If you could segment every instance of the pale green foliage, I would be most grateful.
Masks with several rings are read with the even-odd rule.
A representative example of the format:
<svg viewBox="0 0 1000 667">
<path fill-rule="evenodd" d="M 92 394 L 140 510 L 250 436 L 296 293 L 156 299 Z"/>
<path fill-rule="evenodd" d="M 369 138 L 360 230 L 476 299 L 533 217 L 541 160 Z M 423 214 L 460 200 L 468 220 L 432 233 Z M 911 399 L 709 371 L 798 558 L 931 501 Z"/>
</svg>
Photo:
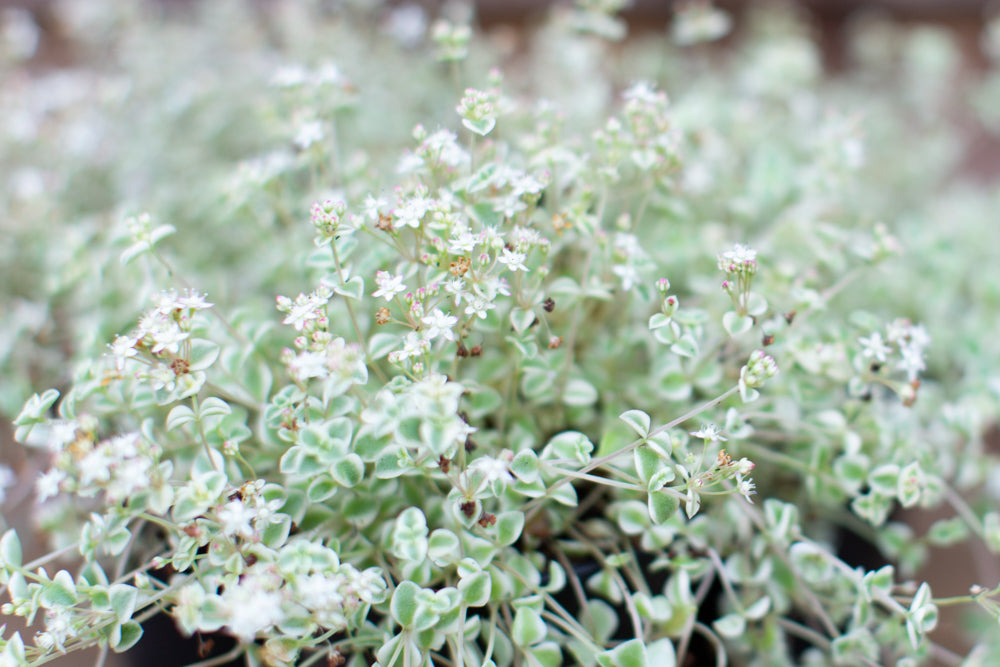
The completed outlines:
<svg viewBox="0 0 1000 667">
<path fill-rule="evenodd" d="M 734 53 L 709 60 L 658 39 L 625 41 L 618 0 L 580 2 L 536 32 L 501 77 L 502 58 L 462 12 L 435 18 L 356 1 L 324 15 L 309 3 L 275 3 L 266 21 L 251 21 L 242 3 L 209 2 L 186 21 L 152 20 L 138 4 L 86 2 L 66 22 L 82 53 L 79 69 L 28 83 L 15 61 L 4 69 L 5 96 L 21 96 L 2 161 L 17 175 L 5 212 L 19 252 L 3 256 L 11 306 L 0 324 L 1 404 L 44 472 L 36 483 L 39 524 L 84 563 L 26 562 L 14 530 L 0 537 L 0 578 L 11 598 L 3 612 L 40 622 L 35 638 L 4 634 L 0 664 L 41 664 L 61 652 L 99 644 L 121 652 L 142 639 L 140 622 L 161 607 L 184 633 L 225 631 L 254 665 L 316 664 L 339 652 L 353 665 L 535 665 L 672 666 L 725 654 L 729 664 L 918 664 L 947 655 L 932 644 L 941 600 L 912 576 L 929 546 L 970 542 L 1000 553 L 1000 514 L 963 502 L 1000 473 L 981 438 L 1000 405 L 999 281 L 984 235 L 994 229 L 996 196 L 941 184 L 954 160 L 955 135 L 931 122 L 945 95 L 920 74 L 948 67 L 947 51 L 923 33 L 903 42 L 898 84 L 824 85 L 813 48 L 785 18 L 765 14 Z M 714 39 L 729 29 L 726 15 L 699 4 L 673 30 L 681 45 Z M 891 564 L 869 572 L 837 557 L 840 535 L 871 541 Z M 970 574 L 971 596 L 994 625 L 978 637 L 980 660 L 998 645 L 996 592 Z M 891 519 L 894 509 L 945 506 L 952 511 L 924 536 Z M 66 153 L 59 138 L 85 130 L 99 138 Z M 868 25 L 857 50 L 863 60 L 881 43 Z M 915 102 L 914 115 L 900 122 L 898 96 Z M 57 81 L 73 94 L 52 98 Z"/>
</svg>

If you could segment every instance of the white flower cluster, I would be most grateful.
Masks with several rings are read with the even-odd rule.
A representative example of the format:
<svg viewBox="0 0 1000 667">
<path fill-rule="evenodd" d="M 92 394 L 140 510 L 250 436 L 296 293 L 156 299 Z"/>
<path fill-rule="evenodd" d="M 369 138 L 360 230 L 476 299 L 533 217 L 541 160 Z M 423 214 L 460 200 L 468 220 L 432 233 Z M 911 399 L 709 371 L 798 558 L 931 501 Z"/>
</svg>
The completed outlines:
<svg viewBox="0 0 1000 667">
<path fill-rule="evenodd" d="M 906 319 L 898 318 L 886 325 L 886 336 L 877 330 L 866 337 L 859 337 L 858 341 L 861 346 L 862 358 L 877 364 L 886 364 L 893 353 L 898 352 L 899 357 L 896 362 L 895 368 L 904 372 L 908 382 L 915 382 L 918 378 L 919 373 L 926 369 L 925 356 L 924 351 L 931 341 L 929 335 L 923 325 L 915 324 Z"/>
<path fill-rule="evenodd" d="M 72 439 L 63 441 L 54 457 L 53 466 L 39 477 L 35 485 L 39 502 L 63 492 L 89 496 L 104 490 L 109 502 L 117 504 L 151 485 L 160 453 L 159 447 L 148 443 L 137 431 L 94 442 L 93 433 L 81 428 L 76 428 Z"/>
<path fill-rule="evenodd" d="M 753 276 L 757 271 L 757 251 L 750 247 L 742 244 L 738 243 L 734 245 L 733 249 L 719 253 L 718 258 L 718 268 L 728 274 L 732 274 L 738 276 Z"/>
<path fill-rule="evenodd" d="M 182 630 L 188 633 L 197 631 L 212 632 L 224 626 L 241 641 L 248 642 L 279 625 L 286 634 L 306 636 L 318 630 L 337 632 L 346 628 L 350 617 L 361 607 L 377 601 L 387 588 L 380 569 L 376 568 L 360 571 L 348 564 L 341 563 L 335 551 L 322 545 L 298 540 L 275 551 L 258 549 L 256 562 L 237 575 L 208 576 L 188 584 L 178 592 L 174 613 Z"/>
<path fill-rule="evenodd" d="M 119 374 L 123 371 L 127 360 L 138 356 L 140 351 L 149 351 L 153 356 L 170 358 L 179 355 L 182 343 L 190 336 L 193 312 L 211 307 L 215 304 L 208 303 L 204 295 L 192 290 L 187 290 L 181 295 L 170 289 L 154 296 L 155 307 L 141 317 L 137 328 L 125 336 L 118 336 L 110 346 L 110 355 Z"/>
<path fill-rule="evenodd" d="M 259 479 L 244 484 L 233 492 L 227 502 L 216 510 L 216 516 L 221 526 L 222 534 L 231 537 L 238 536 L 247 540 L 257 540 L 264 529 L 277 520 L 277 512 L 284 503 L 284 499 L 267 500 L 262 492 L 266 481 Z"/>
<path fill-rule="evenodd" d="M 311 330 L 318 327 L 325 328 L 326 324 L 325 306 L 332 296 L 332 291 L 327 287 L 322 285 L 308 295 L 300 293 L 293 302 L 290 298 L 280 295 L 276 297 L 277 307 L 279 311 L 286 313 L 283 324 L 292 325 L 296 331 Z"/>
</svg>

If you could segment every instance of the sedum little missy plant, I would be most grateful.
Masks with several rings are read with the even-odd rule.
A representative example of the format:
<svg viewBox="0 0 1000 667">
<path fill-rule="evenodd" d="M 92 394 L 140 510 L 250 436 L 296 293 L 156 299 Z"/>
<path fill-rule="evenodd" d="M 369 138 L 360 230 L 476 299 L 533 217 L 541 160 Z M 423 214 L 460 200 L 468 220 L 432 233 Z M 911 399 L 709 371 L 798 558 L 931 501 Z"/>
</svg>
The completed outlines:
<svg viewBox="0 0 1000 667">
<path fill-rule="evenodd" d="M 931 545 L 961 544 L 1000 553 L 1000 513 L 995 511 L 997 464 L 981 437 L 1000 399 L 995 338 L 981 336 L 1000 312 L 998 277 L 968 274 L 984 244 L 942 246 L 943 235 L 976 239 L 990 223 L 988 194 L 941 190 L 954 205 L 944 229 L 921 202 L 948 166 L 955 137 L 920 115 L 905 121 L 929 141 L 909 148 L 934 169 L 915 172 L 883 156 L 900 138 L 893 92 L 821 84 L 815 54 L 798 25 L 780 14 L 757 14 L 733 58 L 698 45 L 727 31 L 729 19 L 707 5 L 692 5 L 674 19 L 674 47 L 662 37 L 625 41 L 616 1 L 556 9 L 517 58 L 502 36 L 478 34 L 460 6 L 430 18 L 417 6 L 348 2 L 324 13 L 310 3 L 276 3 L 262 28 L 241 4 L 206 3 L 191 17 L 159 19 L 128 3 L 67 4 L 65 21 L 89 69 L 67 74 L 98 82 L 104 95 L 78 109 L 29 104 L 38 122 L 110 133 L 106 119 L 121 119 L 124 136 L 108 142 L 95 184 L 74 180 L 93 153 L 54 158 L 42 135 L 7 139 L 15 156 L 35 145 L 49 201 L 19 195 L 17 236 L 50 274 L 17 297 L 51 305 L 75 348 L 61 376 L 39 341 L 5 353 L 5 370 L 37 357 L 33 372 L 59 386 L 33 395 L 14 420 L 16 439 L 34 451 L 37 522 L 51 536 L 52 552 L 29 560 L 13 528 L 0 539 L 4 616 L 26 618 L 33 631 L 3 630 L 0 665 L 38 665 L 88 645 L 123 653 L 142 641 L 144 621 L 167 613 L 183 635 L 228 635 L 233 645 L 199 664 L 286 665 L 671 667 L 675 665 L 990 665 L 999 656 L 997 581 L 969 578 L 969 590 L 939 592 L 915 576 Z M 931 106 L 938 100 L 917 75 L 942 52 L 938 41 L 904 41 L 896 84 Z M 962 656 L 938 643 L 938 611 L 954 604 L 977 612 L 976 648 Z M 900 508 L 940 508 L 948 514 L 921 535 L 899 520 Z M 172 65 L 159 55 L 179 45 L 178 58 L 212 58 L 222 75 Z M 98 24 L 112 31 L 115 60 L 103 63 L 87 42 Z M 60 240 L 38 232 L 54 210 L 78 231 Z M 846 545 L 870 544 L 875 566 L 850 559 Z M 954 315 L 973 301 L 980 307 L 965 330 Z"/>
</svg>

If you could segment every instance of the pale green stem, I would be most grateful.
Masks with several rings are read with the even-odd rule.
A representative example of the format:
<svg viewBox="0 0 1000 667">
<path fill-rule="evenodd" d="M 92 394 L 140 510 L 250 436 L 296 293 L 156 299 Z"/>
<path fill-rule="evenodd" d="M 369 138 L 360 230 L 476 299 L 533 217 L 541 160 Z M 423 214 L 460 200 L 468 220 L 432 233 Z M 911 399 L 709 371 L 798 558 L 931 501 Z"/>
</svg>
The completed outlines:
<svg viewBox="0 0 1000 667">
<path fill-rule="evenodd" d="M 352 326 L 358 341 L 364 351 L 367 359 L 370 355 L 367 338 L 363 334 L 360 329 L 350 298 L 345 297 L 344 301 L 347 308 Z M 330 244 L 338 276 L 342 284 L 346 283 L 335 241 Z M 388 381 L 377 364 L 373 363 L 369 365 L 382 382 Z"/>
</svg>

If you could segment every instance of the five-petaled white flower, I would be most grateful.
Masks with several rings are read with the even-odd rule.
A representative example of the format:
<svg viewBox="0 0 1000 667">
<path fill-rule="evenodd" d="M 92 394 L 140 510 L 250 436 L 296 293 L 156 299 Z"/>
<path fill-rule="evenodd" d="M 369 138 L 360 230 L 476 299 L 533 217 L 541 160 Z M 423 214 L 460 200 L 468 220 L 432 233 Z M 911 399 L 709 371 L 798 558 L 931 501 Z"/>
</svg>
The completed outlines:
<svg viewBox="0 0 1000 667">
<path fill-rule="evenodd" d="M 371 295 L 376 298 L 383 297 L 386 302 L 390 302 L 399 294 L 406 291 L 407 287 L 403 282 L 403 277 L 401 274 L 393 275 L 386 271 L 377 271 L 375 280 L 379 288 Z"/>
<path fill-rule="evenodd" d="M 709 442 L 725 441 L 728 439 L 721 435 L 721 429 L 715 424 L 705 424 L 698 431 L 690 432 L 691 435 Z"/>
<path fill-rule="evenodd" d="M 862 353 L 865 358 L 873 358 L 880 363 L 885 363 L 887 359 L 886 355 L 892 352 L 892 348 L 884 342 L 880 332 L 874 332 L 867 338 L 861 336 L 858 340 L 863 347 Z"/>
<path fill-rule="evenodd" d="M 525 253 L 510 250 L 506 248 L 503 248 L 501 256 L 496 260 L 505 265 L 509 270 L 514 272 L 519 271 L 529 271 L 523 262 L 526 258 Z"/>
<path fill-rule="evenodd" d="M 455 339 L 453 328 L 458 322 L 458 317 L 447 315 L 439 308 L 435 308 L 432 313 L 423 317 L 421 321 L 425 326 L 424 332 L 427 340 L 432 340 L 438 337 L 439 335 L 450 341 Z"/>
</svg>

